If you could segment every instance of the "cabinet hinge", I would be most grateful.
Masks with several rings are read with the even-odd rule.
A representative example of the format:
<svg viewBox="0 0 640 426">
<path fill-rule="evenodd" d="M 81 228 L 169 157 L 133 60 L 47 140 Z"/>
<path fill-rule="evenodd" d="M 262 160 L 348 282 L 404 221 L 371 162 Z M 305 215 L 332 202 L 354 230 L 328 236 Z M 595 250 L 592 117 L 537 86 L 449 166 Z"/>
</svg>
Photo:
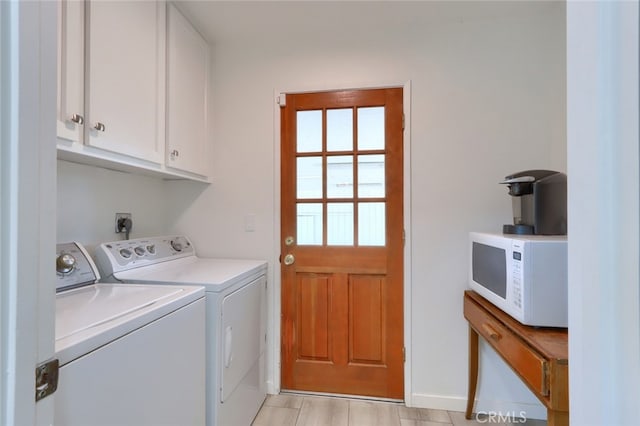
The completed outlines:
<svg viewBox="0 0 640 426">
<path fill-rule="evenodd" d="M 402 349 L 403 362 L 406 362 L 406 349 L 404 346 Z"/>
<path fill-rule="evenodd" d="M 58 359 L 52 359 L 35 367 L 35 400 L 38 401 L 50 395 L 56 391 L 58 385 L 59 363 Z"/>
<path fill-rule="evenodd" d="M 405 115 L 403 112 L 402 117 L 402 130 L 405 130 Z"/>
</svg>

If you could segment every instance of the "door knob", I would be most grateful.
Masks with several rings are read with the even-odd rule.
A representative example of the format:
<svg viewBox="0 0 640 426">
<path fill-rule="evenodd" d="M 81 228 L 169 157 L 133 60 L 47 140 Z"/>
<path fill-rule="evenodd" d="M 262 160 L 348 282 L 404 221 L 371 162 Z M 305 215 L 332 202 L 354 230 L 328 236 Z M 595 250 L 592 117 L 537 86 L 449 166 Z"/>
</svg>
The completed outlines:
<svg viewBox="0 0 640 426">
<path fill-rule="evenodd" d="M 287 254 L 284 258 L 284 264 L 288 266 L 293 264 L 295 261 L 295 257 L 291 254 Z"/>
</svg>

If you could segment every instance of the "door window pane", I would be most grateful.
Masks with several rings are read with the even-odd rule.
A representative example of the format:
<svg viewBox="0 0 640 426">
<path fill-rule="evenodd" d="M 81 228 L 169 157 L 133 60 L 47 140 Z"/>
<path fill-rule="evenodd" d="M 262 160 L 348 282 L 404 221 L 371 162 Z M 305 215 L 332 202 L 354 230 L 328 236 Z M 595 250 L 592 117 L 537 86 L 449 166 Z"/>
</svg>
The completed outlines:
<svg viewBox="0 0 640 426">
<path fill-rule="evenodd" d="M 327 110 L 327 151 L 353 151 L 353 109 L 349 108 L 347 109 L 333 109 Z"/>
<path fill-rule="evenodd" d="M 358 203 L 358 244 L 361 246 L 383 246 L 386 244 L 385 239 L 386 230 L 385 223 L 385 202 L 374 202 L 370 203 Z"/>
<path fill-rule="evenodd" d="M 327 198 L 349 198 L 353 197 L 353 155 L 347 156 L 331 156 L 327 157 Z"/>
<path fill-rule="evenodd" d="M 297 153 L 312 152 L 320 152 L 322 149 L 322 110 L 313 110 L 309 111 L 297 111 Z"/>
<path fill-rule="evenodd" d="M 305 199 L 322 198 L 322 192 L 323 177 L 322 170 L 322 157 L 301 157 L 297 158 L 297 169 L 296 173 L 297 177 L 297 199 Z"/>
<path fill-rule="evenodd" d="M 322 245 L 322 232 L 323 222 L 322 203 L 297 203 L 297 245 Z"/>
<path fill-rule="evenodd" d="M 352 203 L 327 203 L 327 245 L 353 245 L 354 229 L 354 208 Z"/>
<path fill-rule="evenodd" d="M 358 194 L 359 198 L 385 197 L 385 155 L 381 154 L 377 154 L 375 155 L 358 155 Z"/>
<path fill-rule="evenodd" d="M 376 150 L 385 148 L 385 111 L 384 107 L 365 107 L 357 109 L 358 139 L 358 150 Z"/>
</svg>

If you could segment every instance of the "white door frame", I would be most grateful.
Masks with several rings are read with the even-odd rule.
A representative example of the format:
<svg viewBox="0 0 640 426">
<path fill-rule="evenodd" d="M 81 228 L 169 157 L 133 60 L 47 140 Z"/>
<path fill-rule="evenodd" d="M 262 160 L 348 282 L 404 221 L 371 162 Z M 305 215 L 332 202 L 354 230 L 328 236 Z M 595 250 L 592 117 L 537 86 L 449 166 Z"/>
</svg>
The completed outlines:
<svg viewBox="0 0 640 426">
<path fill-rule="evenodd" d="M 35 403 L 35 366 L 54 356 L 55 284 L 54 268 L 56 221 L 56 95 L 57 9 L 56 2 L 40 1 L 1 1 L 0 6 L 0 146 L 0 303 L 0 424 L 39 425 L 53 424 L 53 396 Z"/>
<path fill-rule="evenodd" d="M 571 423 L 576 425 L 599 424 L 636 425 L 640 396 L 640 278 L 640 212 L 639 83 L 640 9 L 637 1 L 618 1 L 598 2 L 568 1 L 567 6 L 567 82 L 568 222 L 569 247 L 568 251 L 569 341 L 569 375 Z"/>
<path fill-rule="evenodd" d="M 267 393 L 276 394 L 281 390 L 280 376 L 281 369 L 280 348 L 281 279 L 279 266 L 281 217 L 280 200 L 280 170 L 281 166 L 280 147 L 281 142 L 280 107 L 277 102 L 280 94 L 314 92 L 322 90 L 317 88 L 306 88 L 302 90 L 274 90 L 274 97 L 274 192 L 275 196 L 274 207 L 273 239 L 274 243 L 272 264 L 276 266 L 272 269 L 274 285 L 269 286 L 267 298 L 270 309 L 268 320 L 267 329 L 274 331 L 268 336 L 267 369 Z M 404 395 L 405 405 L 412 406 L 412 388 L 411 373 L 412 359 L 411 294 L 412 290 L 411 267 L 412 255 L 411 226 L 411 127 L 411 81 L 402 83 L 377 86 L 347 87 L 333 87 L 329 90 L 346 90 L 355 89 L 359 90 L 374 89 L 389 87 L 403 87 L 403 109 L 405 117 L 403 139 L 403 178 L 404 192 L 403 197 L 405 241 L 404 264 L 404 295 L 403 299 L 404 307 L 404 340 L 405 352 L 404 379 Z"/>
</svg>

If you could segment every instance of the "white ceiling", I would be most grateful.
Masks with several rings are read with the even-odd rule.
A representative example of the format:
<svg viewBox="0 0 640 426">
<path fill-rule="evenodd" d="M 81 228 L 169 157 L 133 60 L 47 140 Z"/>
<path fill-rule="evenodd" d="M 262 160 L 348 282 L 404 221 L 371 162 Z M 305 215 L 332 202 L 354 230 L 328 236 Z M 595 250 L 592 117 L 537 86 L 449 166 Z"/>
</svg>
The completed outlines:
<svg viewBox="0 0 640 426">
<path fill-rule="evenodd" d="M 339 38 L 368 32 L 415 31 L 425 26 L 443 23 L 460 23 L 470 20 L 488 20 L 520 18 L 528 15 L 548 12 L 564 6 L 564 1 L 520 0 L 488 1 L 484 0 L 408 1 L 391 0 L 385 1 L 310 1 L 301 0 L 277 1 L 257 1 L 179 0 L 179 7 L 210 43 L 217 44 L 222 42 L 283 40 L 288 37 L 303 37 L 318 36 Z"/>
</svg>

